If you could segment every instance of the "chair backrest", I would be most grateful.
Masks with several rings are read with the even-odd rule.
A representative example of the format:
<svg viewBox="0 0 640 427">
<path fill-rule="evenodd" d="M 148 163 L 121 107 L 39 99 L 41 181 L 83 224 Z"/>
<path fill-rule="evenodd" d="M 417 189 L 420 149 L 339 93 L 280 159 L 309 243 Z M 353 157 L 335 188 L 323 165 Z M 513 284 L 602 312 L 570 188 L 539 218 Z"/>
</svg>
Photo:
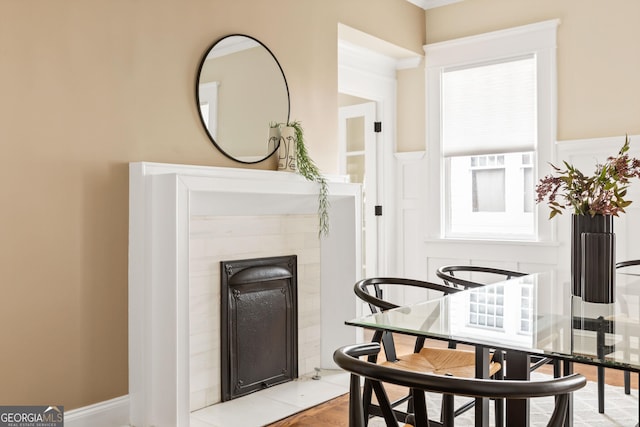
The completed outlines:
<svg viewBox="0 0 640 427">
<path fill-rule="evenodd" d="M 436 274 L 445 284 L 463 289 L 465 289 L 482 286 L 486 284 L 509 279 L 526 275 L 528 273 L 503 269 L 488 267 L 473 265 L 448 265 L 440 267 L 436 270 Z M 469 273 L 480 273 L 484 275 L 489 275 L 496 276 L 496 278 L 490 282 L 483 282 L 468 280 L 456 275 L 456 273 L 460 274 Z"/>
<path fill-rule="evenodd" d="M 382 286 L 404 286 L 437 291 L 447 294 L 457 292 L 461 290 L 446 285 L 414 279 L 387 277 L 376 277 L 359 280 L 354 286 L 354 292 L 360 299 L 368 304 L 373 314 L 399 307 L 398 305 L 384 298 Z M 372 341 L 377 342 L 382 342 L 387 360 L 392 361 L 397 360 L 397 356 L 392 333 L 380 331 L 375 331 Z M 424 346 L 425 338 L 417 337 L 413 351 L 417 352 Z M 370 357 L 370 361 L 375 361 L 377 355 Z"/>
<path fill-rule="evenodd" d="M 351 373 L 349 412 L 349 427 L 365 427 L 365 423 L 361 398 L 360 378 L 363 377 L 373 383 L 374 391 L 383 383 L 389 383 L 410 388 L 413 392 L 415 416 L 413 425 L 417 427 L 429 427 L 428 415 L 424 397 L 424 391 L 479 398 L 518 399 L 552 396 L 557 396 L 555 407 L 547 426 L 552 427 L 562 426 L 567 416 L 570 393 L 585 386 L 586 380 L 582 375 L 577 374 L 541 381 L 469 379 L 410 371 L 384 366 L 360 359 L 361 355 L 371 357 L 380 351 L 380 345 L 376 343 L 367 343 L 342 347 L 334 352 L 333 359 L 339 367 Z M 376 396 L 381 406 L 388 404 L 385 393 Z"/>
<path fill-rule="evenodd" d="M 632 260 L 622 261 L 616 263 L 616 269 L 618 269 L 633 266 L 640 265 L 640 259 L 636 260 Z"/>
<path fill-rule="evenodd" d="M 360 299 L 368 303 L 372 313 L 375 313 L 398 307 L 398 305 L 386 299 L 383 294 L 382 286 L 406 286 L 430 290 L 439 291 L 447 294 L 459 291 L 461 289 L 453 289 L 449 286 L 415 279 L 387 277 L 376 277 L 360 280 L 354 286 L 354 292 Z"/>
</svg>

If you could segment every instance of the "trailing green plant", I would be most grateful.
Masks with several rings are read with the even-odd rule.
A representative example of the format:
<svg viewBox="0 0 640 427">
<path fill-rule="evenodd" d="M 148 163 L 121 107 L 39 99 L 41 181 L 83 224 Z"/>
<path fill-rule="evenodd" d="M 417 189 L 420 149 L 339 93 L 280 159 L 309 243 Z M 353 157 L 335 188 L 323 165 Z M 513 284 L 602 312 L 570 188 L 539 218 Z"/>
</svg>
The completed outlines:
<svg viewBox="0 0 640 427">
<path fill-rule="evenodd" d="M 319 236 L 327 236 L 329 232 L 329 217 L 328 212 L 329 208 L 328 193 L 328 184 L 324 176 L 321 174 L 319 169 L 309 155 L 305 143 L 304 132 L 300 121 L 294 121 L 286 123 L 286 125 L 294 128 L 296 139 L 296 158 L 297 168 L 300 174 L 308 180 L 319 183 L 320 185 L 318 212 L 319 220 Z"/>
</svg>

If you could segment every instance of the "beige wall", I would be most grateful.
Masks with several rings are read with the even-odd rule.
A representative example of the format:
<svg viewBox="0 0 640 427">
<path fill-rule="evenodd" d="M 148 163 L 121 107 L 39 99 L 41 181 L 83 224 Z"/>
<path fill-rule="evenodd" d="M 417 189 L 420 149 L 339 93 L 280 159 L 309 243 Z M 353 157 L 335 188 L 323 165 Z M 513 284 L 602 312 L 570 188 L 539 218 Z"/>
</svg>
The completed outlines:
<svg viewBox="0 0 640 427">
<path fill-rule="evenodd" d="M 147 161 L 239 167 L 216 151 L 200 126 L 194 95 L 196 68 L 205 49 L 216 39 L 230 33 L 243 32 L 261 39 L 279 59 L 290 83 L 292 118 L 303 121 L 311 154 L 324 172 L 337 172 L 337 25 L 339 21 L 418 52 L 425 41 L 424 12 L 404 0 L 188 0 L 79 0 L 31 1 L 0 0 L 0 143 L 2 147 L 0 279 L 3 288 L 0 321 L 3 350 L 0 356 L 1 404 L 63 404 L 67 410 L 127 394 L 127 296 L 128 162 Z"/>
<path fill-rule="evenodd" d="M 424 61 L 418 67 L 397 71 L 397 142 L 396 146 L 398 152 L 424 151 L 426 142 L 425 127 L 426 108 L 425 97 L 425 74 Z"/>
<path fill-rule="evenodd" d="M 557 18 L 561 20 L 558 33 L 558 140 L 590 138 L 640 133 L 640 79 L 637 74 L 640 69 L 640 27 L 637 22 L 640 15 L 640 3 L 636 0 L 618 0 L 614 2 L 604 2 L 592 0 L 468 0 L 448 6 L 426 12 L 427 43 L 432 43 L 485 32 Z"/>
</svg>

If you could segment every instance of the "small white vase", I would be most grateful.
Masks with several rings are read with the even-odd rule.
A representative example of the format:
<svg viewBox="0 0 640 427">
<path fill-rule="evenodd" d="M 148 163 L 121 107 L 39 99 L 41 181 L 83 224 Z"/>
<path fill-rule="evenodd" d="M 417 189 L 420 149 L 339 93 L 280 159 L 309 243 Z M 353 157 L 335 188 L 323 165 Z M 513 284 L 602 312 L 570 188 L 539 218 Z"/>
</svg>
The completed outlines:
<svg viewBox="0 0 640 427">
<path fill-rule="evenodd" d="M 297 166 L 296 135 L 294 127 L 285 126 L 280 129 L 280 144 L 278 150 L 278 170 L 293 172 L 297 172 Z"/>
<path fill-rule="evenodd" d="M 278 148 L 279 141 L 281 136 L 280 127 L 269 127 L 269 132 L 267 150 L 266 155 L 270 155 L 275 152 Z"/>
</svg>

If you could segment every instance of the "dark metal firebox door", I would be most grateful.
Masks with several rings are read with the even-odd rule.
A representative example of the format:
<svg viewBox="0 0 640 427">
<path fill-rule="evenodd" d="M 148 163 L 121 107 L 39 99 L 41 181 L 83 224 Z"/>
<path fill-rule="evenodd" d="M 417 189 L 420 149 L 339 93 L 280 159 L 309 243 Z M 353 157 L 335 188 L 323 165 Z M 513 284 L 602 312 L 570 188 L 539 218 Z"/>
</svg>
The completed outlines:
<svg viewBox="0 0 640 427">
<path fill-rule="evenodd" d="M 222 401 L 230 400 L 268 387 L 295 379 L 298 375 L 297 318 L 297 255 L 221 262 L 221 335 Z"/>
</svg>

